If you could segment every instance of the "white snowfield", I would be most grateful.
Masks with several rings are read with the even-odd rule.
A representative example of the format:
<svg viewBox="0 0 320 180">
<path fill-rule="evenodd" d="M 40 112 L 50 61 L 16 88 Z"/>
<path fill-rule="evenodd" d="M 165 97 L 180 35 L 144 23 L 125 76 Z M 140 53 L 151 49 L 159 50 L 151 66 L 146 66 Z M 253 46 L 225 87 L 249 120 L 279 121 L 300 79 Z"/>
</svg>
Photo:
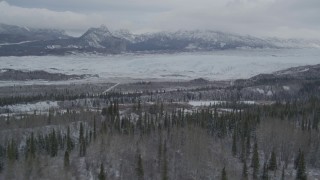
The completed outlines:
<svg viewBox="0 0 320 180">
<path fill-rule="evenodd" d="M 227 103 L 227 101 L 189 101 L 188 104 L 192 106 L 210 106 L 223 104 Z M 242 104 L 246 104 L 251 105 L 255 104 L 255 101 L 240 101 L 237 103 Z"/>
<path fill-rule="evenodd" d="M 227 102 L 225 101 L 189 101 L 188 104 L 192 106 L 206 106 L 217 105 L 224 104 Z"/>
<path fill-rule="evenodd" d="M 0 106 L 0 110 L 3 109 L 7 109 L 12 113 L 19 113 L 32 112 L 36 110 L 37 111 L 47 111 L 51 108 L 58 108 L 59 106 L 57 101 L 40 101 L 42 102 L 32 103 L 22 104 L 18 104 L 6 106 Z"/>
<path fill-rule="evenodd" d="M 0 69 L 7 68 L 21 70 L 43 70 L 54 73 L 77 74 L 98 74 L 100 78 L 92 78 L 84 80 L 74 80 L 68 82 L 92 82 L 97 81 L 122 82 L 129 82 L 143 79 L 148 80 L 189 80 L 197 78 L 203 78 L 211 80 L 222 80 L 231 79 L 248 78 L 261 73 L 270 73 L 292 67 L 306 65 L 320 64 L 320 49 L 263 49 L 258 50 L 254 49 L 248 49 L 246 50 L 236 50 L 204 52 L 165 54 L 127 54 L 104 56 L 80 54 L 67 56 L 43 56 L 35 57 L 31 56 L 23 57 L 0 57 Z M 18 84 L 16 85 L 31 84 L 49 84 L 53 82 L 34 81 L 28 82 L 10 82 L 0 82 L 0 86 Z M 67 83 L 65 82 L 54 82 L 55 83 Z"/>
</svg>

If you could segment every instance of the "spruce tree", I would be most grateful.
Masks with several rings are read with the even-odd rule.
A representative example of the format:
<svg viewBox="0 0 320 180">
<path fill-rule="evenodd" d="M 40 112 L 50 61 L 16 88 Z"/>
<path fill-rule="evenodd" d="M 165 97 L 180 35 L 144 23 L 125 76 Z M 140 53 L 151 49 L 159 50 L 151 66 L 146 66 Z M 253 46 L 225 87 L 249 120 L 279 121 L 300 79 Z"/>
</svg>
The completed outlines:
<svg viewBox="0 0 320 180">
<path fill-rule="evenodd" d="M 221 180 L 227 180 L 228 178 L 227 179 L 227 174 L 225 168 L 225 166 L 222 170 Z"/>
<path fill-rule="evenodd" d="M 4 151 L 5 151 L 3 147 L 0 145 L 0 174 L 1 174 L 4 168 L 4 156 L 5 158 Z"/>
<path fill-rule="evenodd" d="M 18 160 L 19 158 L 19 154 L 18 145 L 14 142 L 13 142 L 14 156 L 15 160 Z"/>
<path fill-rule="evenodd" d="M 285 165 L 283 165 L 282 171 L 281 180 L 285 180 Z"/>
<path fill-rule="evenodd" d="M 13 157 L 13 153 L 10 141 L 7 145 L 7 147 L 6 151 L 8 160 L 13 160 L 14 158 Z"/>
<path fill-rule="evenodd" d="M 86 145 L 87 147 L 86 143 L 85 138 L 82 143 L 82 156 L 85 156 L 86 154 Z"/>
<path fill-rule="evenodd" d="M 167 159 L 167 148 L 166 141 L 164 142 L 163 151 L 163 163 L 162 176 L 162 180 L 168 180 L 168 166 L 167 162 L 168 164 Z"/>
<path fill-rule="evenodd" d="M 254 145 L 252 160 L 251 167 L 253 167 L 253 179 L 257 179 L 257 176 L 259 172 L 259 165 L 260 167 L 259 160 L 258 148 L 257 141 Z"/>
<path fill-rule="evenodd" d="M 97 136 L 96 129 L 96 118 L 94 115 L 94 121 L 93 134 L 94 142 L 96 139 L 96 134 Z"/>
<path fill-rule="evenodd" d="M 160 134 L 158 146 L 158 163 L 159 169 L 161 169 L 162 155 L 163 151 L 161 150 L 163 150 L 162 145 L 162 138 L 161 134 Z"/>
<path fill-rule="evenodd" d="M 313 124 L 312 123 L 312 128 L 318 131 L 319 121 L 319 117 L 316 115 L 314 115 Z"/>
<path fill-rule="evenodd" d="M 144 172 L 142 158 L 140 153 L 138 151 L 137 158 L 137 162 L 136 173 L 139 180 L 143 180 L 144 178 Z"/>
<path fill-rule="evenodd" d="M 297 169 L 296 178 L 298 180 L 307 180 L 306 170 L 304 157 L 304 153 L 302 152 L 301 151 L 301 155 L 299 160 Z"/>
<path fill-rule="evenodd" d="M 51 157 L 53 157 L 57 156 L 58 150 L 58 142 L 55 131 L 53 128 L 51 135 L 50 136 L 50 153 Z"/>
<path fill-rule="evenodd" d="M 277 169 L 277 164 L 276 155 L 274 151 L 274 149 L 271 154 L 271 157 L 269 161 L 269 167 L 268 165 L 269 170 L 274 171 Z"/>
<path fill-rule="evenodd" d="M 237 154 L 237 142 L 236 133 L 236 129 L 234 129 L 233 137 L 232 146 L 232 152 L 233 156 L 236 156 Z"/>
<path fill-rule="evenodd" d="M 294 162 L 294 168 L 297 169 L 298 167 L 301 156 L 301 151 L 300 148 Z"/>
<path fill-rule="evenodd" d="M 246 140 L 246 158 L 248 158 L 250 154 L 251 145 L 251 141 L 250 134 L 249 132 Z"/>
<path fill-rule="evenodd" d="M 30 152 L 31 158 L 35 158 L 36 148 L 34 137 L 33 131 L 31 134 L 30 145 Z"/>
<path fill-rule="evenodd" d="M 3 160 L 0 158 L 0 174 L 3 172 L 4 166 Z"/>
<path fill-rule="evenodd" d="M 64 158 L 64 167 L 67 168 L 68 168 L 70 164 L 69 155 L 68 151 L 65 151 Z"/>
<path fill-rule="evenodd" d="M 268 166 L 266 162 L 265 162 L 263 167 L 262 180 L 268 180 L 269 179 L 268 172 Z"/>
<path fill-rule="evenodd" d="M 99 180 L 106 180 L 106 175 L 105 175 L 103 163 L 101 163 L 100 167 L 100 171 L 98 177 Z"/>
<path fill-rule="evenodd" d="M 240 158 L 242 161 L 242 162 L 246 160 L 246 153 L 247 155 L 246 151 L 245 140 L 245 138 L 243 134 L 241 137 L 241 151 Z"/>
<path fill-rule="evenodd" d="M 243 180 L 247 180 L 248 178 L 248 172 L 247 165 L 246 161 L 244 161 L 242 174 L 242 178 Z"/>
<path fill-rule="evenodd" d="M 68 125 L 67 130 L 67 138 L 66 136 L 67 142 L 67 148 L 68 152 L 71 152 L 73 148 L 73 144 L 72 140 L 70 136 L 70 128 Z"/>
<path fill-rule="evenodd" d="M 82 121 L 80 124 L 79 137 L 79 144 L 81 144 L 83 139 L 84 139 L 84 131 Z"/>
<path fill-rule="evenodd" d="M 84 136 L 84 130 L 82 122 L 80 124 L 79 140 L 80 150 L 80 154 L 79 152 L 80 157 L 84 157 L 86 153 L 86 140 Z"/>
</svg>

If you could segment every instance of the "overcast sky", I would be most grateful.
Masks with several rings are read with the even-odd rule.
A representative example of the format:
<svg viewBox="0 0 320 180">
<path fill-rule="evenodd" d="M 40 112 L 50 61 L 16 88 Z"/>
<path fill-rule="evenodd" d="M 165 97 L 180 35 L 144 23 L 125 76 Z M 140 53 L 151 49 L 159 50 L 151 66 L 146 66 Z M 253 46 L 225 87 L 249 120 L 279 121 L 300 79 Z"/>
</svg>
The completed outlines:
<svg viewBox="0 0 320 180">
<path fill-rule="evenodd" d="M 0 23 L 4 23 L 31 27 L 64 29 L 75 34 L 84 32 L 87 28 L 100 26 L 102 23 L 112 30 L 117 29 L 127 29 L 136 33 L 160 31 L 165 30 L 171 31 L 183 29 L 207 29 L 214 30 L 259 36 L 274 36 L 288 38 L 320 38 L 320 0 L 12 0 L 0 1 Z"/>
</svg>

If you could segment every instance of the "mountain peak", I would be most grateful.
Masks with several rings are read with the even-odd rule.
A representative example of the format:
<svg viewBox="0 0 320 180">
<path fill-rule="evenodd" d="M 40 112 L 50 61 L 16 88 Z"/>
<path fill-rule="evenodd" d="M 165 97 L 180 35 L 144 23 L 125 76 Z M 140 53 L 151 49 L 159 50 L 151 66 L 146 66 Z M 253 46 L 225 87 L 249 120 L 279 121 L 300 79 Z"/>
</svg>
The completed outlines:
<svg viewBox="0 0 320 180">
<path fill-rule="evenodd" d="M 103 48 L 103 47 L 100 43 L 107 40 L 111 38 L 113 38 L 113 36 L 106 26 L 104 25 L 102 25 L 98 28 L 90 28 L 87 32 L 83 34 L 80 38 L 85 40 L 89 45 L 90 46 L 97 48 Z"/>
<path fill-rule="evenodd" d="M 124 29 L 120 29 L 116 31 L 114 31 L 112 32 L 113 36 L 117 37 L 118 38 L 126 40 L 130 42 L 134 42 L 134 41 L 136 37 L 136 36 L 129 31 L 130 30 Z"/>
<path fill-rule="evenodd" d="M 110 32 L 106 25 L 102 24 L 102 26 L 101 24 L 99 28 L 95 28 L 103 32 Z"/>
<path fill-rule="evenodd" d="M 105 25 L 101 25 L 100 27 L 96 28 L 90 28 L 85 34 L 84 33 L 82 37 L 85 37 L 94 35 L 100 37 L 98 38 L 103 38 L 112 36 L 111 32 L 109 30 Z"/>
</svg>

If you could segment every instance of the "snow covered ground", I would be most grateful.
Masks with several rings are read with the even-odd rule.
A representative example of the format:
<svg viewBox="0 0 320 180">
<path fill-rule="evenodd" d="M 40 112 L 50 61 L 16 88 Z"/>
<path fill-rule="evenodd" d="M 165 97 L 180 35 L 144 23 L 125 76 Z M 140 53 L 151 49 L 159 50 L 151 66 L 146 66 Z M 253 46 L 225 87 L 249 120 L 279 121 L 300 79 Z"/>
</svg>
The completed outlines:
<svg viewBox="0 0 320 180">
<path fill-rule="evenodd" d="M 215 105 L 224 104 L 228 102 L 226 101 L 189 101 L 188 104 L 192 106 L 208 106 Z M 239 101 L 238 103 L 242 104 L 246 104 L 251 105 L 255 104 L 255 101 Z"/>
<path fill-rule="evenodd" d="M 208 106 L 215 105 L 224 104 L 227 102 L 225 101 L 189 101 L 188 104 L 192 106 Z"/>
<path fill-rule="evenodd" d="M 220 80 L 229 79 L 248 78 L 261 73 L 269 73 L 291 67 L 306 65 L 320 64 L 320 49 L 301 49 L 279 50 L 265 49 L 263 50 L 238 50 L 189 53 L 163 54 L 128 54 L 104 56 L 90 55 L 50 56 L 44 56 L 34 57 L 30 56 L 24 57 L 0 57 L 0 69 L 8 68 L 19 70 L 43 70 L 54 73 L 77 74 L 98 74 L 100 78 L 93 78 L 85 80 L 79 80 L 90 82 L 96 81 L 123 82 L 143 79 L 156 80 L 188 80 L 202 77 L 211 80 Z M 0 85 L 20 84 L 25 84 L 22 82 L 1 82 Z M 32 81 L 31 84 L 45 84 L 50 82 Z"/>
<path fill-rule="evenodd" d="M 43 102 L 32 103 L 22 104 L 18 104 L 0 107 L 0 111 L 6 110 L 7 108 L 10 112 L 11 113 L 21 113 L 32 112 L 36 110 L 37 111 L 41 111 L 46 112 L 51 108 L 58 108 L 59 106 L 57 102 L 58 101 L 41 101 Z"/>
</svg>

